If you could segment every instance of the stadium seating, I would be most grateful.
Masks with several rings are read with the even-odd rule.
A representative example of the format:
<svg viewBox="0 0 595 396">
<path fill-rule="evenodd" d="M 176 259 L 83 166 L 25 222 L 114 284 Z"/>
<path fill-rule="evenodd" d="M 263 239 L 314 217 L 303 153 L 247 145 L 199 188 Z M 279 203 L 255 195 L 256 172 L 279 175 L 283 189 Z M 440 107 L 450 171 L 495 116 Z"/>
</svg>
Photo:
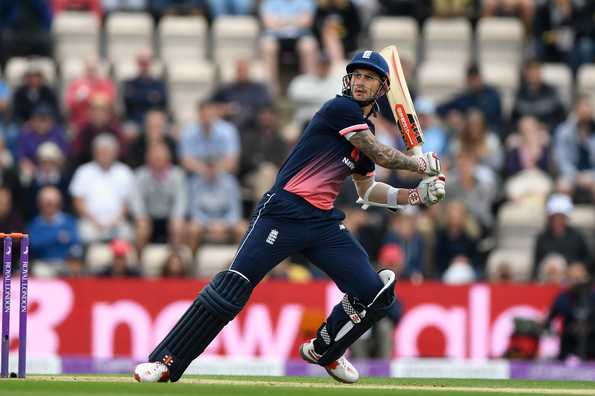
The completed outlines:
<svg viewBox="0 0 595 396">
<path fill-rule="evenodd" d="M 435 104 L 449 99 L 455 94 L 463 89 L 465 82 L 465 64 L 452 65 L 452 67 L 446 67 L 440 62 L 436 63 L 432 62 L 424 62 L 418 69 L 418 74 L 417 78 L 419 95 L 431 99 Z"/>
<path fill-rule="evenodd" d="M 512 109 L 515 95 L 519 85 L 519 76 L 518 67 L 512 64 L 496 64 L 482 61 L 481 66 L 481 71 L 484 81 L 496 87 L 499 91 L 501 95 L 503 111 L 505 116 L 508 117 Z"/>
<path fill-rule="evenodd" d="M 511 202 L 507 202 L 502 205 L 498 214 L 496 231 L 498 240 L 496 245 L 500 248 L 509 248 L 531 250 L 536 237 L 545 227 L 546 216 L 543 208 L 536 205 L 519 204 Z"/>
<path fill-rule="evenodd" d="M 204 245 L 199 248 L 198 251 L 195 262 L 195 270 L 198 277 L 211 277 L 222 270 L 227 269 L 233 260 L 237 249 L 237 245 Z"/>
<path fill-rule="evenodd" d="M 419 31 L 418 25 L 414 18 L 408 17 L 376 17 L 370 24 L 369 31 L 372 48 L 380 49 L 390 45 L 396 44 L 399 52 L 399 56 L 408 60 L 412 63 L 416 65 L 418 57 Z"/>
<path fill-rule="evenodd" d="M 88 248 L 86 255 L 86 262 L 88 271 L 92 273 L 98 272 L 104 268 L 112 262 L 113 256 L 112 252 L 110 248 L 109 244 L 101 243 L 92 243 Z"/>
<path fill-rule="evenodd" d="M 521 282 L 530 280 L 533 264 L 533 253 L 531 250 L 523 249 L 496 249 L 489 254 L 486 266 L 486 271 L 488 275 L 488 278 L 493 279 L 498 270 L 498 267 L 502 265 L 509 265 L 512 276 L 512 280 Z"/>
<path fill-rule="evenodd" d="M 471 59 L 471 50 L 472 34 L 470 22 L 466 19 L 462 18 L 443 19 L 437 18 L 430 18 L 425 22 L 423 33 L 425 50 L 423 60 L 435 64 L 441 64 L 441 68 L 446 68 L 444 64 L 467 65 Z"/>
<path fill-rule="evenodd" d="M 591 99 L 593 107 L 593 112 L 595 115 L 595 95 L 593 94 L 595 91 L 595 64 L 585 64 L 580 67 L 578 71 L 577 78 L 577 93 L 586 93 L 591 95 Z"/>
<path fill-rule="evenodd" d="M 259 32 L 259 26 L 256 18 L 249 16 L 223 16 L 216 19 L 213 24 L 212 31 L 212 37 L 213 59 L 218 65 L 227 62 L 232 63 L 239 57 L 255 58 L 257 53 L 257 43 Z"/>
<path fill-rule="evenodd" d="M 162 18 L 158 27 L 159 51 L 160 58 L 164 60 L 183 59 L 197 61 L 204 59 L 207 54 L 207 41 L 208 37 L 207 24 L 205 18 L 198 16 L 166 16 Z"/>
<path fill-rule="evenodd" d="M 168 84 L 170 95 L 172 110 L 177 121 L 183 123 L 195 119 L 197 102 L 207 97 L 212 91 L 216 82 L 216 78 L 215 68 L 213 64 L 205 62 L 182 62 L 178 60 L 167 64 Z"/>
<path fill-rule="evenodd" d="M 70 12 L 66 11 L 58 14 L 55 18 L 52 25 L 52 33 L 55 39 L 55 52 L 56 60 L 60 62 L 76 58 L 98 57 L 99 53 L 99 48 L 100 30 L 99 21 L 94 13 L 86 12 Z"/>
<path fill-rule="evenodd" d="M 477 36 L 478 56 L 482 65 L 492 64 L 500 66 L 507 65 L 518 69 L 522 62 L 524 42 L 524 33 L 522 24 L 520 20 L 516 18 L 490 17 L 484 17 L 479 20 L 477 28 Z"/>
<path fill-rule="evenodd" d="M 8 61 L 5 67 L 5 74 L 4 76 L 8 85 L 13 88 L 13 89 L 21 84 L 23 80 L 23 77 L 28 68 L 29 62 L 26 58 L 20 57 L 11 57 Z"/>
<path fill-rule="evenodd" d="M 140 52 L 153 49 L 153 34 L 154 28 L 152 19 L 148 13 L 135 13 L 115 12 L 109 15 L 106 24 L 106 38 L 107 56 L 110 61 L 122 61 L 126 59 L 133 58 Z"/>
<path fill-rule="evenodd" d="M 560 97 L 566 109 L 570 109 L 572 103 L 573 83 L 571 70 L 566 64 L 556 63 L 544 63 L 542 66 L 542 72 L 543 80 L 557 88 Z"/>
</svg>

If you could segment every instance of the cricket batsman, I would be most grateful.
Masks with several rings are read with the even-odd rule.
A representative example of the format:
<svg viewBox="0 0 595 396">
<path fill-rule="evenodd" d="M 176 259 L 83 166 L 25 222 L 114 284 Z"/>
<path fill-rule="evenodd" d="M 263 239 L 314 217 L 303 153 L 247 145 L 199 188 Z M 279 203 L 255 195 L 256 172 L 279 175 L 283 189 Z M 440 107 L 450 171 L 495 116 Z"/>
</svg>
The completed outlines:
<svg viewBox="0 0 595 396">
<path fill-rule="evenodd" d="M 257 205 L 246 233 L 229 268 L 217 274 L 203 290 L 167 335 L 148 357 L 148 363 L 138 364 L 133 376 L 139 382 L 177 381 L 192 361 L 198 357 L 229 321 L 243 309 L 255 287 L 271 269 L 288 256 L 300 252 L 329 276 L 345 295 L 319 328 L 316 337 L 300 347 L 300 355 L 305 361 L 322 366 L 336 380 L 345 383 L 355 383 L 360 378 L 357 370 L 344 356 L 347 349 L 378 320 L 385 316 L 395 302 L 395 273 L 387 268 L 376 272 L 370 264 L 367 253 L 342 223 L 345 215 L 333 206 L 345 177 L 351 176 L 359 196 L 358 203 L 397 210 L 400 205 L 434 205 L 444 198 L 446 178 L 442 175 L 439 158 L 431 152 L 418 156 L 409 156 L 376 140 L 373 125 L 369 118 L 377 109 L 376 101 L 390 89 L 388 64 L 377 51 L 364 51 L 356 54 L 346 68 L 342 93 L 324 104 L 315 115 L 279 171 L 275 184 Z M 374 180 L 375 164 L 387 168 L 415 171 L 425 177 L 415 189 L 400 189 Z"/>
</svg>

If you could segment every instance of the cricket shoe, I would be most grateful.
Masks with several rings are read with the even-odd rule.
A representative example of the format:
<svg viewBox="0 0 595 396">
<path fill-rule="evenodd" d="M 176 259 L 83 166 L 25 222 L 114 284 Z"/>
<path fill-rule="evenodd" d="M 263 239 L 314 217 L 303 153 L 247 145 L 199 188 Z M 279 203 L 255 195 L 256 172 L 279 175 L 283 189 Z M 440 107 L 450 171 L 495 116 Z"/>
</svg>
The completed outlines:
<svg viewBox="0 0 595 396">
<path fill-rule="evenodd" d="M 167 382 L 169 379 L 169 370 L 167 366 L 161 362 L 149 362 L 147 363 L 142 363 L 137 365 L 134 371 L 134 379 L 139 382 Z"/>
<path fill-rule="evenodd" d="M 357 382 L 359 378 L 359 374 L 357 370 L 343 355 L 342 357 L 324 367 L 327 372 L 331 377 L 340 382 L 349 384 Z M 310 363 L 317 364 L 322 355 L 315 352 L 313 339 L 308 342 L 304 343 L 300 346 L 300 354 L 302 359 Z"/>
</svg>

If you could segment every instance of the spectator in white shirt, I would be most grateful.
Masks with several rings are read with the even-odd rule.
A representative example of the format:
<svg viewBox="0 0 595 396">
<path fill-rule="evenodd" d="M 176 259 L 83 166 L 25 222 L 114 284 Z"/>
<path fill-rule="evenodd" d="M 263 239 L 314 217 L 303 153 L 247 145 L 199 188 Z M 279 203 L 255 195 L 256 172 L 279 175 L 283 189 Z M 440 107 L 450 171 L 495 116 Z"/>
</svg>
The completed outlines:
<svg viewBox="0 0 595 396">
<path fill-rule="evenodd" d="M 134 175 L 128 166 L 116 160 L 119 149 L 117 139 L 107 134 L 101 134 L 94 139 L 92 144 L 93 154 L 93 160 L 79 167 L 75 172 L 69 188 L 72 197 L 75 210 L 80 219 L 79 228 L 81 239 L 84 243 L 113 240 L 113 238 L 128 239 L 133 239 L 133 233 L 132 228 L 127 219 L 128 209 L 131 203 L 136 199 L 136 187 Z"/>
</svg>

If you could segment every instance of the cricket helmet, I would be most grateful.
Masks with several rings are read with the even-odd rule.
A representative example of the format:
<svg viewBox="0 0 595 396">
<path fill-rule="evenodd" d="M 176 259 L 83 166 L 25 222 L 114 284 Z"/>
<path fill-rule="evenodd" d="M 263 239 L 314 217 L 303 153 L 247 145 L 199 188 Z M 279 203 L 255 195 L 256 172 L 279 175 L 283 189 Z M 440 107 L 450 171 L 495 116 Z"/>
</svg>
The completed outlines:
<svg viewBox="0 0 595 396">
<path fill-rule="evenodd" d="M 351 61 L 346 65 L 346 69 L 347 73 L 351 73 L 357 68 L 363 68 L 371 70 L 378 74 L 383 80 L 389 81 L 389 67 L 387 63 L 380 53 L 370 50 L 362 51 L 355 54 Z"/>
<path fill-rule="evenodd" d="M 343 95 L 351 97 L 351 76 L 355 69 L 362 68 L 372 71 L 377 74 L 381 82 L 381 83 L 377 91 L 370 99 L 363 101 L 356 101 L 362 106 L 374 104 L 371 111 L 367 116 L 378 110 L 378 107 L 376 103 L 377 99 L 387 93 L 390 88 L 390 74 L 389 67 L 387 63 L 380 53 L 370 50 L 365 50 L 355 54 L 351 61 L 346 66 L 346 70 L 347 74 L 343 77 L 343 86 L 342 91 Z"/>
</svg>

